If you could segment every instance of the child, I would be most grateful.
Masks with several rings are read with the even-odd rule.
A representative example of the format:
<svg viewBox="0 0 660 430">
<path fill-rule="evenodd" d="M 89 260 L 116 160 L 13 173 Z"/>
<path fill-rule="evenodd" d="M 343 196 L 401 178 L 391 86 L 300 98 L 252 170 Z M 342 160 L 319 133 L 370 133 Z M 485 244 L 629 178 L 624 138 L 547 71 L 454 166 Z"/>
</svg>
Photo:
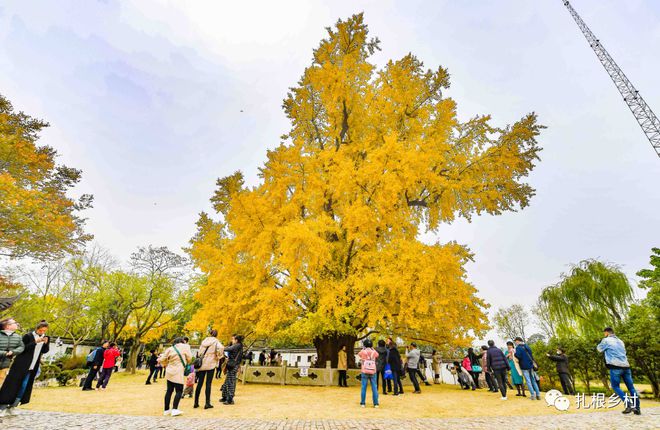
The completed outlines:
<svg viewBox="0 0 660 430">
<path fill-rule="evenodd" d="M 188 397 L 192 398 L 196 375 L 195 376 L 195 371 L 194 366 L 191 365 L 191 371 L 189 375 L 187 376 L 185 381 L 183 394 L 182 398 L 188 395 Z"/>
</svg>

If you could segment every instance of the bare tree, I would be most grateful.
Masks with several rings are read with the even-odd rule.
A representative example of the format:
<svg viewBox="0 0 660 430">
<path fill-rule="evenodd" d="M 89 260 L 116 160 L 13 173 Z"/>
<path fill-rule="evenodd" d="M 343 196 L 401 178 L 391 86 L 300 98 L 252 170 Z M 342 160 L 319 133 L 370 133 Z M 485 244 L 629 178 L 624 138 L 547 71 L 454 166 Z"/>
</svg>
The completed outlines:
<svg viewBox="0 0 660 430">
<path fill-rule="evenodd" d="M 493 322 L 499 334 L 506 339 L 515 339 L 516 337 L 520 337 L 526 340 L 526 330 L 530 324 L 530 316 L 524 307 L 518 303 L 505 308 L 500 308 L 495 314 L 493 318 Z"/>
<path fill-rule="evenodd" d="M 137 296 L 132 308 L 131 320 L 134 325 L 134 332 L 127 367 L 131 372 L 135 372 L 138 351 L 141 347 L 142 339 L 150 330 L 162 327 L 174 321 L 179 317 L 182 307 L 179 298 L 188 281 L 186 275 L 190 270 L 190 264 L 189 260 L 171 251 L 166 247 L 154 247 L 150 245 L 146 247 L 139 247 L 137 251 L 131 255 L 130 263 L 135 272 L 146 280 L 144 287 L 144 294 Z"/>
<path fill-rule="evenodd" d="M 532 308 L 532 312 L 535 318 L 535 321 L 538 327 L 542 331 L 544 335 L 548 338 L 556 337 L 556 330 L 555 323 L 549 311 L 548 306 L 544 301 L 539 298 L 536 303 Z"/>
<path fill-rule="evenodd" d="M 139 247 L 137 252 L 131 254 L 130 262 L 132 269 L 141 275 L 146 276 L 152 279 L 159 277 L 166 277 L 172 279 L 180 279 L 184 274 L 184 269 L 188 268 L 190 263 L 188 259 L 171 251 L 166 247 L 153 247 L 150 245 L 147 247 Z"/>
</svg>

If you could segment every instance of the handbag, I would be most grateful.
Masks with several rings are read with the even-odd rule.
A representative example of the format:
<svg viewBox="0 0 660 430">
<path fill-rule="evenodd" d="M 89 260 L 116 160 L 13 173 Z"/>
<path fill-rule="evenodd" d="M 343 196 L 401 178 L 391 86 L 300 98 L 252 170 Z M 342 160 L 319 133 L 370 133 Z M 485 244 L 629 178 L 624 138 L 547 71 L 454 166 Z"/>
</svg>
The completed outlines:
<svg viewBox="0 0 660 430">
<path fill-rule="evenodd" d="M 532 367 L 534 371 L 538 371 L 539 367 L 535 360 L 533 358 L 529 351 L 528 346 L 525 344 L 523 349 L 531 360 L 532 362 Z"/>
<path fill-rule="evenodd" d="M 482 372 L 482 367 L 478 365 L 472 365 L 472 371 L 476 373 L 478 373 Z"/>
<path fill-rule="evenodd" d="M 226 366 L 227 371 L 228 370 L 232 370 L 238 366 L 239 366 L 242 360 L 243 354 L 243 350 L 242 346 L 241 346 L 236 354 L 233 358 L 228 358 Z"/>
<path fill-rule="evenodd" d="M 384 379 L 388 380 L 392 380 L 393 378 L 393 373 L 391 367 L 389 363 L 386 363 L 383 374 L 384 374 Z"/>
<path fill-rule="evenodd" d="M 205 356 L 210 346 L 210 345 L 205 348 L 204 352 L 200 357 L 199 353 L 193 363 L 193 366 L 196 368 L 194 369 L 199 369 L 202 367 L 203 359 Z"/>
<path fill-rule="evenodd" d="M 191 365 L 186 363 L 183 359 L 180 353 L 176 347 L 176 346 L 173 345 L 172 347 L 179 357 L 181 361 L 184 368 L 184 376 L 188 376 L 191 372 Z"/>
</svg>

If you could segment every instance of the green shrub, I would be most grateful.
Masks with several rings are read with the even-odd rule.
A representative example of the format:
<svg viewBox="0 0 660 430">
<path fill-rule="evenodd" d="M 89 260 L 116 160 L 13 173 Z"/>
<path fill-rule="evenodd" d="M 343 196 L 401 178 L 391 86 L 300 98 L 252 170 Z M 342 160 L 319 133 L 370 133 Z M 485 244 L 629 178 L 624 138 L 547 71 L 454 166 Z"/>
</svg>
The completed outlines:
<svg viewBox="0 0 660 430">
<path fill-rule="evenodd" d="M 66 356 L 62 361 L 62 370 L 81 369 L 85 367 L 86 363 L 86 356 L 71 357 L 73 356 Z"/>
<path fill-rule="evenodd" d="M 70 370 L 63 370 L 55 377 L 57 381 L 60 386 L 66 386 L 68 382 L 72 379 L 74 375 L 73 376 L 74 371 Z"/>
<path fill-rule="evenodd" d="M 42 364 L 40 367 L 40 374 L 37 380 L 42 381 L 57 377 L 61 371 L 60 367 L 55 364 Z"/>
<path fill-rule="evenodd" d="M 73 369 L 71 370 L 63 370 L 54 376 L 60 386 L 65 386 L 73 379 L 77 379 L 78 376 L 86 374 L 88 372 L 84 369 Z"/>
</svg>

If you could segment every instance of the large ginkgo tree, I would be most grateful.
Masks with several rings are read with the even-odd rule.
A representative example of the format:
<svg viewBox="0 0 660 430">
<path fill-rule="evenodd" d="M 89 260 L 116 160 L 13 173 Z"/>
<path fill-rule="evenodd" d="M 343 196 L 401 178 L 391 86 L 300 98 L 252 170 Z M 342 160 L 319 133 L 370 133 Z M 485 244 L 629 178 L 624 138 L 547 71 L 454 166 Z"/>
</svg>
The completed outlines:
<svg viewBox="0 0 660 430">
<path fill-rule="evenodd" d="M 427 244 L 419 240 L 420 232 L 435 231 L 443 223 L 485 213 L 495 215 L 527 206 L 534 191 L 524 180 L 533 167 L 540 149 L 535 139 L 541 129 L 533 112 L 512 125 L 501 128 L 492 125 L 487 114 L 461 123 L 457 118 L 455 101 L 442 94 L 450 85 L 446 69 L 427 70 L 412 53 L 379 69 L 369 59 L 379 47 L 379 40 L 370 38 L 362 14 L 338 21 L 314 51 L 312 62 L 284 100 L 283 107 L 292 127 L 278 147 L 269 152 L 257 186 L 246 187 L 241 172 L 219 179 L 212 201 L 218 217 L 202 213 L 189 251 L 198 267 L 208 278 L 196 297 L 201 305 L 190 326 L 201 330 L 211 324 L 225 334 L 234 332 L 315 344 L 320 364 L 330 359 L 335 366 L 338 348 L 346 344 L 351 361 L 354 341 L 372 332 L 435 344 L 464 345 L 472 333 L 481 333 L 487 328 L 486 305 L 477 295 L 477 289 L 466 280 L 465 264 L 473 257 L 466 246 L 453 242 Z"/>
</svg>

